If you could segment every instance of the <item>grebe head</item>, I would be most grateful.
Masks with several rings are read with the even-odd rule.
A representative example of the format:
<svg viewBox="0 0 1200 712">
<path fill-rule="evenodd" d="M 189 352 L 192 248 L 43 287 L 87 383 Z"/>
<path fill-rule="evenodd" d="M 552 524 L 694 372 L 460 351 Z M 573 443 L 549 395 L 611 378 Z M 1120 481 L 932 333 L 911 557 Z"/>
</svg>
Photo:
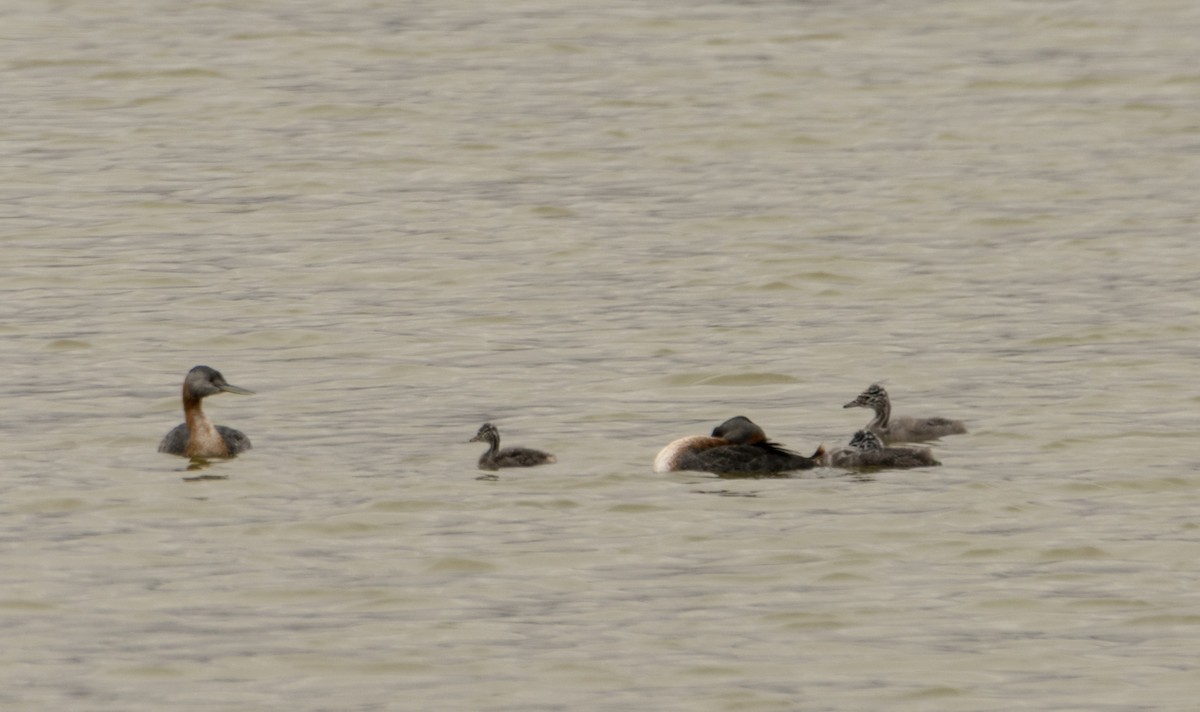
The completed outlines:
<svg viewBox="0 0 1200 712">
<path fill-rule="evenodd" d="M 744 416 L 736 416 L 731 418 L 714 428 L 711 437 L 722 438 L 734 444 L 751 444 L 765 441 L 767 438 L 762 428 Z"/>
<path fill-rule="evenodd" d="M 888 402 L 888 396 L 886 390 L 878 384 L 873 384 L 858 395 L 856 399 L 844 405 L 843 408 L 857 407 L 861 407 L 874 409 Z"/>
<path fill-rule="evenodd" d="M 497 428 L 490 423 L 485 423 L 480 428 L 474 437 L 467 442 L 493 442 L 499 440 L 499 434 Z"/>
<path fill-rule="evenodd" d="M 200 365 L 192 368 L 187 375 L 184 382 L 184 390 L 186 395 L 194 399 L 198 399 L 224 392 L 242 395 L 252 395 L 253 391 L 229 384 L 220 372 L 207 366 Z"/>
<path fill-rule="evenodd" d="M 849 447 L 861 452 L 880 451 L 884 449 L 882 442 L 873 432 L 865 430 L 859 430 L 853 436 L 849 443 Z"/>
</svg>

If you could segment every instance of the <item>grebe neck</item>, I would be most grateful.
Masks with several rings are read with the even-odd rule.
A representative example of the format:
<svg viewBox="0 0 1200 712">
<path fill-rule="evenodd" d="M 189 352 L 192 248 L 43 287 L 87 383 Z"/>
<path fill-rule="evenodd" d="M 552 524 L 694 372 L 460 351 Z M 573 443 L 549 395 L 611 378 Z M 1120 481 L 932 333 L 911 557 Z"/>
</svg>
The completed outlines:
<svg viewBox="0 0 1200 712">
<path fill-rule="evenodd" d="M 489 444 L 489 448 L 486 454 L 486 457 L 491 458 L 495 457 L 499 451 L 499 444 L 500 440 L 497 433 L 488 432 L 484 440 Z"/>
<path fill-rule="evenodd" d="M 185 418 L 189 433 L 185 454 L 192 457 L 210 455 L 214 453 L 228 452 L 228 448 L 216 428 L 203 411 L 201 404 L 202 399 L 189 393 L 185 387 L 183 397 Z"/>
<path fill-rule="evenodd" d="M 873 409 L 875 413 L 875 417 L 869 428 L 873 430 L 877 428 L 881 430 L 886 430 L 888 426 L 891 412 L 890 399 L 886 397 L 875 399 L 873 403 Z"/>
</svg>

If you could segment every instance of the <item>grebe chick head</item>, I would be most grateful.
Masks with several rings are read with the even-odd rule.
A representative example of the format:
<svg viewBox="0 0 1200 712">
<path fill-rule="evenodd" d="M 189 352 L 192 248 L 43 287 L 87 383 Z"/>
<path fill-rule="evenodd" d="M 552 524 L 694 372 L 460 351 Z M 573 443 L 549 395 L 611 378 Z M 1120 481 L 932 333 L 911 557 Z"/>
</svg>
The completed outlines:
<svg viewBox="0 0 1200 712">
<path fill-rule="evenodd" d="M 888 394 L 884 388 L 877 384 L 872 384 L 856 397 L 856 399 L 844 405 L 843 408 L 862 407 L 877 410 L 889 404 Z"/>
<path fill-rule="evenodd" d="M 208 396 L 224 392 L 242 395 L 252 395 L 253 391 L 229 384 L 220 372 L 208 366 L 199 365 L 192 368 L 186 376 L 183 386 L 184 395 L 185 399 L 198 400 Z"/>
<path fill-rule="evenodd" d="M 480 428 L 474 437 L 467 442 L 486 442 L 494 444 L 499 442 L 499 437 L 498 429 L 490 423 L 485 423 Z"/>
<path fill-rule="evenodd" d="M 854 434 L 849 443 L 849 447 L 861 452 L 882 451 L 884 448 L 882 441 L 872 432 L 867 430 L 859 430 Z"/>
<path fill-rule="evenodd" d="M 744 416 L 735 416 L 715 427 L 712 432 L 712 437 L 723 439 L 734 444 L 751 444 L 761 442 L 765 442 L 767 438 L 762 428 Z"/>
</svg>

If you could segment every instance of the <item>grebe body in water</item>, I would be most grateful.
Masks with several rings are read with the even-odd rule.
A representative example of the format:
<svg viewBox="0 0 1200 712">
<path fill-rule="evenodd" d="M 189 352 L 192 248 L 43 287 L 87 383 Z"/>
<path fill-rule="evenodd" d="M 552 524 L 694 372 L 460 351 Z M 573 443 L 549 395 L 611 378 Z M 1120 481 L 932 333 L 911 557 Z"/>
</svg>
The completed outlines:
<svg viewBox="0 0 1200 712">
<path fill-rule="evenodd" d="M 244 433 L 232 428 L 213 424 L 202 410 L 201 402 L 205 397 L 224 392 L 245 395 L 254 394 L 252 391 L 229 384 L 221 373 L 209 367 L 200 365 L 191 369 L 183 381 L 182 396 L 185 421 L 173 429 L 163 438 L 158 448 L 159 452 L 195 458 L 232 457 L 251 448 L 250 440 Z"/>
<path fill-rule="evenodd" d="M 662 449 L 655 458 L 654 471 L 658 473 L 687 470 L 711 472 L 719 474 L 773 474 L 810 469 L 818 464 L 825 451 L 821 447 L 810 457 L 796 453 L 768 440 L 762 428 L 743 416 L 736 416 L 717 426 L 710 436 L 690 436 L 675 440 Z"/>
<path fill-rule="evenodd" d="M 527 467 L 555 463 L 557 459 L 554 455 L 534 449 L 518 447 L 499 448 L 500 436 L 496 427 L 490 423 L 485 423 L 469 442 L 485 442 L 489 443 L 489 449 L 479 458 L 478 467 L 484 470 L 494 470 L 511 467 Z"/>
<path fill-rule="evenodd" d="M 917 442 L 937 439 L 943 436 L 967 433 L 966 426 L 960 421 L 937 417 L 930 418 L 892 417 L 890 400 L 885 389 L 877 384 L 872 384 L 854 400 L 844 405 L 844 408 L 857 407 L 871 408 L 875 413 L 875 418 L 864 428 L 879 437 L 884 443 L 901 442 Z"/>
<path fill-rule="evenodd" d="M 915 447 L 886 447 L 874 433 L 866 430 L 859 430 L 854 435 L 847 446 L 835 447 L 822 458 L 822 464 L 827 467 L 834 467 L 848 469 L 886 468 L 900 469 L 940 465 L 929 448 Z"/>
</svg>

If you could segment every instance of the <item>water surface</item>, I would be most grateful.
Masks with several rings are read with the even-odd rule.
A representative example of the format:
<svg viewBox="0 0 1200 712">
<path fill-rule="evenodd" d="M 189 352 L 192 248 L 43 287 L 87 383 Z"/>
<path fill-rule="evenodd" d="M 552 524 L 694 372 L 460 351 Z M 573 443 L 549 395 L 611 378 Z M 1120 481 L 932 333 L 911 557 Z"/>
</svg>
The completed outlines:
<svg viewBox="0 0 1200 712">
<path fill-rule="evenodd" d="M 0 391 L 3 672 L 0 699 L 9 709 L 576 710 L 1191 710 L 1199 690 L 1194 657 L 1200 638 L 1197 404 L 1196 196 L 1200 187 L 1195 7 L 1185 2 L 1044 6 L 1018 2 L 609 4 L 347 2 L 32 4 L 7 13 L 0 52 L 6 102 L 0 236 Z M 700 473 L 651 474 L 660 446 L 743 413 L 797 451 L 844 442 L 869 414 L 840 407 L 875 380 L 890 389 L 897 412 L 965 418 L 972 432 L 934 445 L 942 468 L 851 477 L 831 469 L 786 479 L 722 479 Z M 209 399 L 209 414 L 253 438 L 250 454 L 205 470 L 228 479 L 185 483 L 187 462 L 155 453 L 158 440 L 181 419 L 178 384 L 200 362 L 258 395 Z M 506 442 L 551 450 L 560 463 L 480 482 L 471 435 L 490 419 Z"/>
</svg>

